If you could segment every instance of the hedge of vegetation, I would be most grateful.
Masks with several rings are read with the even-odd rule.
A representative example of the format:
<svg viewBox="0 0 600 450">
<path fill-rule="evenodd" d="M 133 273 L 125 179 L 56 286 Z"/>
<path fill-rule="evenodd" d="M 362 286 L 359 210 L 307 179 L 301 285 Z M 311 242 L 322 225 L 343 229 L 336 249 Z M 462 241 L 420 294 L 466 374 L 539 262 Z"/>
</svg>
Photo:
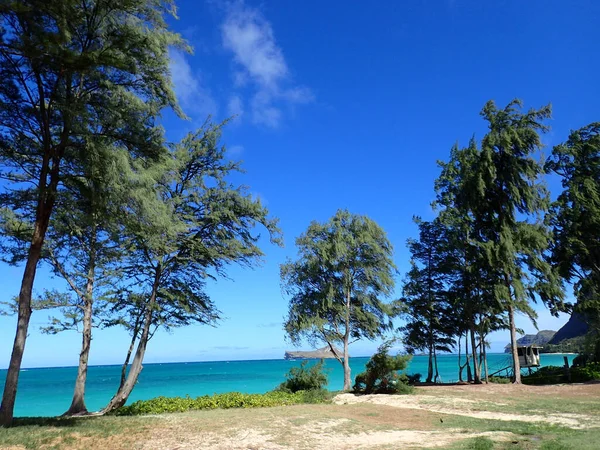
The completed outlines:
<svg viewBox="0 0 600 450">
<path fill-rule="evenodd" d="M 530 375 L 521 377 L 524 384 L 538 385 L 549 384 L 555 384 L 572 382 L 573 383 L 578 383 L 596 380 L 600 380 L 600 363 L 590 363 L 583 367 L 572 367 L 569 369 L 570 373 L 570 379 L 565 373 L 564 367 L 556 366 L 548 366 L 542 367 Z"/>
<path fill-rule="evenodd" d="M 140 400 L 116 410 L 115 415 L 125 416 L 179 412 L 207 409 L 247 408 L 268 407 L 310 403 L 325 403 L 330 401 L 332 394 L 324 390 L 310 390 L 293 393 L 274 391 L 263 394 L 249 394 L 234 392 L 202 396 L 195 398 L 187 397 L 159 397 L 148 400 Z"/>
</svg>

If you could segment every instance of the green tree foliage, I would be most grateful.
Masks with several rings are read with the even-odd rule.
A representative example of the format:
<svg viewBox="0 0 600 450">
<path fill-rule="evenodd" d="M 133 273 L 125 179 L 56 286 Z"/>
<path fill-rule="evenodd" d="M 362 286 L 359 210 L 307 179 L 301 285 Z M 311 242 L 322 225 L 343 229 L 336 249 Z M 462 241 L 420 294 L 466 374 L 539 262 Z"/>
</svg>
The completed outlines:
<svg viewBox="0 0 600 450">
<path fill-rule="evenodd" d="M 399 374 L 398 372 L 405 370 L 411 358 L 409 355 L 389 355 L 394 340 L 385 342 L 379 346 L 378 350 L 367 362 L 365 371 L 356 376 L 353 392 L 366 394 L 377 393 L 400 393 L 405 394 L 411 392 L 413 388 L 408 385 L 408 377 L 404 374 Z"/>
<path fill-rule="evenodd" d="M 308 361 L 302 361 L 299 367 L 292 367 L 286 375 L 286 380 L 276 389 L 283 391 L 293 393 L 300 391 L 316 390 L 320 390 L 325 388 L 328 382 L 328 378 L 324 368 L 324 360 L 322 359 L 314 364 L 308 366 Z"/>
<path fill-rule="evenodd" d="M 0 195 L 0 208 L 13 229 L 29 235 L 29 243 L 25 249 L 23 278 L 18 300 L 18 316 L 17 329 L 0 412 L 0 424 L 11 424 L 20 368 L 31 314 L 32 288 L 38 263 L 42 255 L 44 240 L 63 179 L 77 163 L 81 148 L 93 136 L 103 139 L 106 145 L 121 144 L 130 151 L 149 160 L 162 151 L 161 130 L 154 125 L 155 117 L 164 106 L 176 106 L 169 75 L 168 47 L 181 44 L 180 37 L 168 30 L 164 16 L 175 12 L 171 1 L 153 0 L 125 0 L 121 1 L 67 0 L 58 2 L 41 0 L 7 0 L 0 5 L 0 175 L 11 186 Z"/>
<path fill-rule="evenodd" d="M 141 370 L 147 344 L 156 329 L 160 327 L 168 329 L 193 323 L 214 324 L 219 318 L 219 311 L 204 290 L 207 279 L 226 275 L 227 266 L 234 263 L 252 267 L 263 254 L 258 244 L 261 235 L 256 232 L 257 225 L 266 229 L 274 243 L 282 242 L 276 220 L 268 218 L 268 210 L 241 187 L 232 185 L 227 179 L 240 170 L 239 164 L 225 159 L 225 148 L 219 145 L 223 124 L 214 124 L 207 122 L 201 129 L 186 136 L 180 143 L 170 146 L 169 156 L 161 166 L 152 170 L 162 170 L 162 176 L 155 188 L 156 196 L 141 196 L 140 201 L 127 227 L 133 244 L 124 261 L 124 275 L 130 284 L 123 287 L 122 301 L 116 302 L 113 311 L 116 315 L 113 323 L 125 324 L 132 333 L 133 342 L 137 341 L 137 346 L 128 374 L 104 412 L 122 407 L 133 389 Z"/>
<path fill-rule="evenodd" d="M 46 292 L 43 300 L 34 302 L 34 308 L 58 307 L 63 317 L 52 317 L 50 324 L 42 329 L 49 334 L 67 330 L 81 331 L 82 343 L 73 400 L 65 415 L 79 415 L 87 413 L 84 399 L 88 362 L 92 338 L 92 327 L 99 324 L 100 313 L 107 310 L 116 284 L 121 275 L 119 263 L 125 249 L 122 240 L 124 234 L 122 217 L 127 214 L 127 207 L 132 191 L 136 189 L 128 151 L 122 148 L 88 145 L 83 147 L 77 176 L 70 176 L 63 179 L 64 188 L 58 192 L 55 212 L 50 222 L 43 254 L 56 274 L 64 279 L 70 288 L 70 292 Z"/>
<path fill-rule="evenodd" d="M 410 353 L 417 351 L 426 351 L 429 357 L 428 372 L 426 382 L 438 382 L 437 351 L 450 352 L 454 343 L 455 327 L 455 313 L 448 294 L 448 289 L 452 275 L 453 253 L 447 227 L 437 219 L 431 222 L 422 221 L 419 217 L 414 219 L 419 228 L 419 238 L 415 240 L 409 239 L 408 245 L 411 256 L 411 268 L 407 275 L 403 288 L 403 299 L 408 320 L 403 328 L 405 346 Z"/>
<path fill-rule="evenodd" d="M 486 346 L 486 337 L 490 332 L 505 327 L 504 310 L 498 302 L 491 302 L 494 280 L 498 277 L 480 249 L 480 242 L 485 241 L 482 233 L 484 224 L 482 215 L 477 202 L 477 174 L 475 170 L 479 164 L 480 153 L 475 139 L 471 139 L 467 148 L 459 148 L 457 144 L 452 148 L 449 162 L 438 162 L 442 172 L 435 183 L 436 197 L 434 207 L 439 210 L 439 219 L 447 228 L 446 232 L 450 244 L 447 246 L 453 250 L 451 269 L 451 284 L 448 288 L 449 301 L 454 312 L 454 322 L 459 360 L 459 378 L 462 382 L 463 369 L 466 367 L 469 381 L 480 382 L 482 372 L 487 371 Z M 466 362 L 462 364 L 461 353 L 463 335 L 465 339 Z"/>
<path fill-rule="evenodd" d="M 554 314 L 562 309 L 563 292 L 559 277 L 545 258 L 551 239 L 551 234 L 542 217 L 549 207 L 549 194 L 540 177 L 545 171 L 535 156 L 541 147 L 540 134 L 548 129 L 542 122 L 551 116 L 550 106 L 522 113 L 520 101 L 513 101 L 503 109 L 498 109 L 493 102 L 488 102 L 482 111 L 482 115 L 489 125 L 489 130 L 482 140 L 479 165 L 476 169 L 478 190 L 474 208 L 482 218 L 480 246 L 489 264 L 500 276 L 493 287 L 494 298 L 508 313 L 513 361 L 514 381 L 520 384 L 520 368 L 516 345 L 516 330 L 514 315 L 516 310 L 535 315 L 529 302 L 542 299 Z"/>
<path fill-rule="evenodd" d="M 392 259 L 393 249 L 383 229 L 366 216 L 355 215 L 340 209 L 327 223 L 312 222 L 307 231 L 296 240 L 299 254 L 298 260 L 281 265 L 281 279 L 284 292 L 291 296 L 288 315 L 284 327 L 292 342 L 299 343 L 306 337 L 310 343 L 324 342 L 329 345 L 336 358 L 344 367 L 344 391 L 351 388 L 348 346 L 353 341 L 361 339 L 373 340 L 392 328 L 391 318 L 396 313 L 392 305 L 383 301 L 383 297 L 391 296 L 394 286 L 395 267 Z M 343 344 L 343 354 L 338 356 L 333 347 L 337 343 Z"/>
<path fill-rule="evenodd" d="M 561 275 L 567 282 L 572 283 L 577 301 L 576 307 L 592 328 L 592 333 L 598 336 L 600 331 L 600 123 L 593 123 L 578 130 L 572 132 L 566 142 L 554 147 L 552 154 L 546 162 L 546 169 L 559 175 L 562 179 L 563 191 L 552 206 L 548 219 L 554 233 L 554 242 L 552 246 L 551 262 L 557 266 Z"/>
</svg>

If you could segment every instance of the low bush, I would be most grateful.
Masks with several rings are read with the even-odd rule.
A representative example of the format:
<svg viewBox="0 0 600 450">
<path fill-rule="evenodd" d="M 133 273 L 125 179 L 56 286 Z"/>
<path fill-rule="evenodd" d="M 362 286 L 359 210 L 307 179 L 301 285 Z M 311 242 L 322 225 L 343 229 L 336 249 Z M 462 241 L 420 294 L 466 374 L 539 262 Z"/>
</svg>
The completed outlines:
<svg viewBox="0 0 600 450">
<path fill-rule="evenodd" d="M 328 377 L 324 369 L 324 362 L 322 359 L 312 366 L 308 366 L 308 361 L 303 361 L 300 366 L 291 368 L 286 375 L 286 379 L 276 390 L 292 393 L 300 391 L 319 390 L 324 389 L 328 382 Z"/>
<path fill-rule="evenodd" d="M 356 393 L 389 393 L 406 394 L 412 392 L 413 387 L 408 384 L 409 380 L 405 374 L 399 374 L 398 372 L 405 369 L 410 359 L 410 356 L 402 355 L 391 356 L 389 353 L 393 341 L 389 341 L 381 345 L 376 352 L 366 364 L 366 371 L 356 376 L 353 391 Z"/>
<path fill-rule="evenodd" d="M 521 377 L 524 384 L 539 385 L 552 384 L 569 383 L 569 376 L 566 375 L 564 367 L 556 366 L 546 366 L 540 368 L 535 372 L 530 375 Z M 572 367 L 569 369 L 570 373 L 570 382 L 580 383 L 595 380 L 600 380 L 600 363 L 589 363 L 583 367 Z"/>
<path fill-rule="evenodd" d="M 311 390 L 307 391 L 299 391 L 295 393 L 289 393 L 281 391 L 273 391 L 263 394 L 248 394 L 235 392 L 202 396 L 195 398 L 187 397 L 159 397 L 148 400 L 137 401 L 128 406 L 124 406 L 116 411 L 114 415 L 125 416 L 179 412 L 207 409 L 249 408 L 283 406 L 296 404 L 313 403 L 327 403 L 331 398 L 331 394 L 325 390 Z"/>
<path fill-rule="evenodd" d="M 409 385 L 415 385 L 421 382 L 422 375 L 419 373 L 414 373 L 416 374 L 411 374 L 407 375 L 407 381 Z"/>
<path fill-rule="evenodd" d="M 511 382 L 510 378 L 506 377 L 504 377 L 492 376 L 488 378 L 489 383 L 504 384 L 510 384 Z"/>
</svg>

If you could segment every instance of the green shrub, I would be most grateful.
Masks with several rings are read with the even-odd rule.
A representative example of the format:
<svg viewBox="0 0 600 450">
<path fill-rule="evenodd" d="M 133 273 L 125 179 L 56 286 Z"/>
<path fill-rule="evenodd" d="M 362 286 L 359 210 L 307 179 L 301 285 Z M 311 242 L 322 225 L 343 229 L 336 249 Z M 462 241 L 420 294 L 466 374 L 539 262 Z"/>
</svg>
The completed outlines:
<svg viewBox="0 0 600 450">
<path fill-rule="evenodd" d="M 324 403 L 330 400 L 331 396 L 326 390 L 314 390 L 310 391 L 299 391 L 295 393 L 289 393 L 281 391 L 273 391 L 263 394 L 247 394 L 235 392 L 202 396 L 195 398 L 187 397 L 159 397 L 148 400 L 137 401 L 128 406 L 124 406 L 116 411 L 115 415 L 125 416 L 179 412 L 194 410 L 224 408 L 248 408 L 282 406 L 306 403 Z"/>
<path fill-rule="evenodd" d="M 407 381 L 409 385 L 413 385 L 417 384 L 421 382 L 422 374 L 418 373 L 414 373 L 416 374 L 411 374 L 407 375 Z"/>
<path fill-rule="evenodd" d="M 412 392 L 412 387 L 408 385 L 409 378 L 404 374 L 398 374 L 398 372 L 405 369 L 410 359 L 410 356 L 402 355 L 393 356 L 388 354 L 393 341 L 389 341 L 381 345 L 376 352 L 366 364 L 366 371 L 356 376 L 353 391 L 356 393 L 393 393 L 406 394 Z"/>
<path fill-rule="evenodd" d="M 324 362 L 323 359 L 308 368 L 308 361 L 303 361 L 300 366 L 291 368 L 286 375 L 286 379 L 276 390 L 293 393 L 300 391 L 316 390 L 320 390 L 324 389 L 328 382 L 328 377 L 324 370 Z"/>
<path fill-rule="evenodd" d="M 566 376 L 564 368 L 559 366 L 546 366 L 538 369 L 537 371 L 530 375 L 524 376 L 522 378 L 524 384 L 538 385 L 555 384 L 565 383 L 569 382 L 569 377 Z M 600 380 L 600 364 L 596 363 L 589 363 L 584 367 L 570 367 L 570 381 L 576 383 L 585 382 L 595 380 Z"/>
<path fill-rule="evenodd" d="M 506 377 L 492 376 L 488 378 L 489 383 L 504 384 L 510 384 L 511 382 L 510 378 Z"/>
</svg>

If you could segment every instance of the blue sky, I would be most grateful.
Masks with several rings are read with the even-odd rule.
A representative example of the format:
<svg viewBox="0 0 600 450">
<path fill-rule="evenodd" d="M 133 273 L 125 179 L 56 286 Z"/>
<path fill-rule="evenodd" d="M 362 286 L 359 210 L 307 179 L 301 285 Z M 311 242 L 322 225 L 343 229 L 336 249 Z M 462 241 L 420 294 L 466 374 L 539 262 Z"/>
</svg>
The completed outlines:
<svg viewBox="0 0 600 450">
<path fill-rule="evenodd" d="M 480 139 L 486 128 L 478 113 L 486 101 L 493 98 L 501 107 L 516 96 L 524 100 L 527 108 L 553 103 L 552 131 L 543 137 L 548 147 L 563 141 L 571 130 L 600 119 L 597 46 L 600 41 L 600 3 L 593 1 L 416 1 L 377 2 L 319 1 L 236 2 L 179 0 L 179 19 L 171 24 L 196 48 L 193 55 L 172 51 L 172 72 L 179 101 L 191 120 L 183 122 L 167 112 L 163 121 L 171 140 L 200 125 L 209 113 L 218 121 L 233 114 L 238 116 L 225 130 L 224 140 L 231 158 L 244 160 L 245 176 L 236 178 L 262 199 L 279 220 L 287 244 L 281 249 L 264 242 L 265 262 L 254 270 L 231 267 L 229 280 L 220 280 L 207 288 L 225 317 L 217 328 L 195 326 L 155 335 L 149 346 L 146 362 L 228 359 L 280 358 L 287 347 L 281 325 L 288 304 L 279 286 L 279 264 L 295 255 L 294 240 L 313 220 L 326 221 L 339 207 L 370 216 L 386 230 L 395 248 L 395 260 L 402 274 L 406 271 L 409 256 L 404 243 L 417 232 L 411 216 L 432 217 L 433 181 L 439 175 L 435 160 L 446 159 L 454 142 L 465 144 L 473 134 Z M 44 337 L 38 330 L 49 313 L 35 312 L 24 359 L 24 367 L 76 365 L 81 339 L 73 332 Z M 127 335 L 121 330 L 95 331 L 90 364 L 121 363 L 127 346 Z M 14 335 L 15 318 L 0 318 L 0 368 L 7 366 Z M 1 296 L 7 300 L 18 292 L 21 268 L 0 267 Z M 36 291 L 63 284 L 42 267 L 36 280 Z M 554 319 L 540 306 L 539 329 L 558 329 L 568 318 Z M 492 350 L 500 350 L 509 340 L 507 332 L 492 335 Z M 366 355 L 376 347 L 376 343 L 355 343 L 351 354 Z M 524 317 L 517 324 L 530 333 L 535 329 Z M 555 180 L 548 180 L 555 196 L 558 186 Z"/>
</svg>

